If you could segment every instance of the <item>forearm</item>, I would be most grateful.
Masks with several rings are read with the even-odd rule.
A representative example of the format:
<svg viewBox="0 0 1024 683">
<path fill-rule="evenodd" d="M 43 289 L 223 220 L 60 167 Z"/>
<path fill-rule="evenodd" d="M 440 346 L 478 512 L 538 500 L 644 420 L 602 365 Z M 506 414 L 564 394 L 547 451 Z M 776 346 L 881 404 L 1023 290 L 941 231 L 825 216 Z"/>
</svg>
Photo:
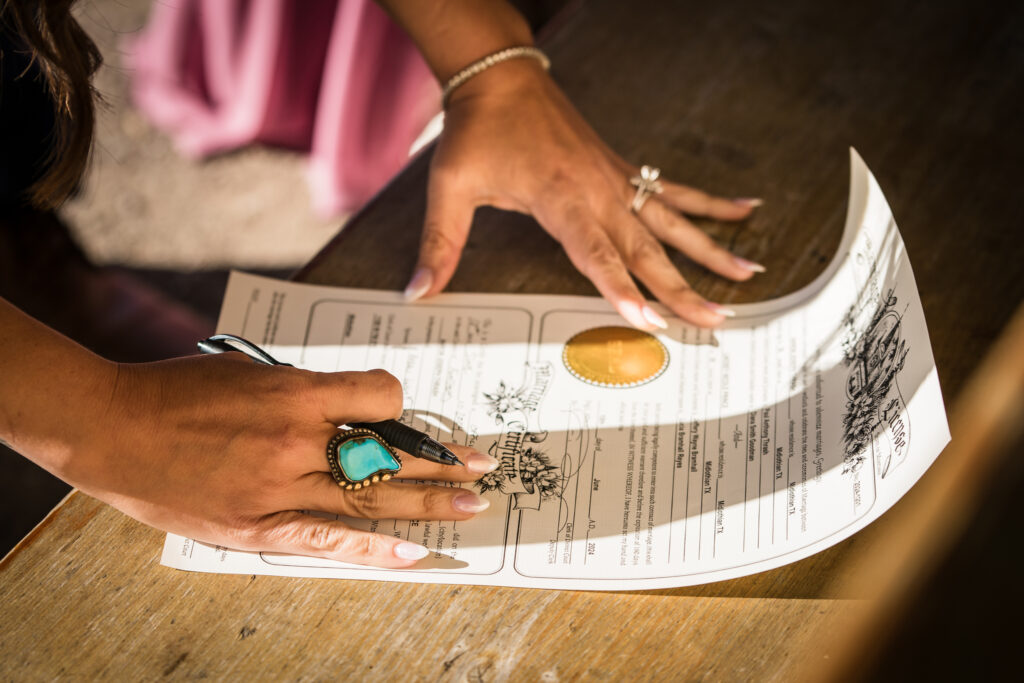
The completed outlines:
<svg viewBox="0 0 1024 683">
<path fill-rule="evenodd" d="M 410 36 L 419 48 L 438 80 L 443 83 L 460 70 L 482 57 L 509 47 L 532 45 L 533 41 L 528 24 L 515 8 L 501 0 L 376 0 Z"/>
<path fill-rule="evenodd" d="M 84 440 L 90 439 L 110 397 L 116 372 L 114 364 L 99 357 L 28 316 L 4 300 L 0 298 L 0 438 L 17 451 L 58 476 L 73 481 L 74 461 Z"/>
</svg>

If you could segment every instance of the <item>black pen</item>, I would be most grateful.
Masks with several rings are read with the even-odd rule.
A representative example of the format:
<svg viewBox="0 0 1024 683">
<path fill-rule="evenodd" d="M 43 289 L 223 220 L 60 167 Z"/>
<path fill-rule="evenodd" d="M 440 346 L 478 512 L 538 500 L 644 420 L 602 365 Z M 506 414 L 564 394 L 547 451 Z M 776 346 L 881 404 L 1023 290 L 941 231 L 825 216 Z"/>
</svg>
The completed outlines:
<svg viewBox="0 0 1024 683">
<path fill-rule="evenodd" d="M 366 423 L 350 423 L 350 427 L 368 429 L 376 433 L 392 446 L 417 457 L 441 464 L 465 466 L 452 451 L 426 434 L 395 420 L 387 420 L 382 422 Z M 262 349 L 248 340 L 234 335 L 218 334 L 198 342 L 198 348 L 204 354 L 214 354 L 235 351 L 243 353 L 258 362 L 269 365 L 294 366 L 276 360 Z"/>
</svg>

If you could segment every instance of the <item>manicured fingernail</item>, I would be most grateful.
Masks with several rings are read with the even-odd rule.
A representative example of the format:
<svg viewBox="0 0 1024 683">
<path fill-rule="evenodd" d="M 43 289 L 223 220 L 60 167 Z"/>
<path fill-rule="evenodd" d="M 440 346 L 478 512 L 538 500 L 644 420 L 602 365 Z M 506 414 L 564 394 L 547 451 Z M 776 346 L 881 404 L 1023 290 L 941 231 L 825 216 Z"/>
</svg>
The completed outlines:
<svg viewBox="0 0 1024 683">
<path fill-rule="evenodd" d="M 427 268 L 420 268 L 415 271 L 413 276 L 404 291 L 404 297 L 406 301 L 411 302 L 418 300 L 429 290 L 433 282 L 432 272 Z"/>
<path fill-rule="evenodd" d="M 731 201 L 737 205 L 744 207 L 755 208 L 763 205 L 763 199 L 759 198 L 735 198 Z"/>
<path fill-rule="evenodd" d="M 466 469 L 474 473 L 484 474 L 493 471 L 498 468 L 499 463 L 495 458 L 481 453 L 475 453 L 465 458 Z"/>
<path fill-rule="evenodd" d="M 620 314 L 624 318 L 633 326 L 646 331 L 658 326 L 647 319 L 642 311 L 641 306 L 631 302 L 623 302 L 618 304 L 618 310 Z"/>
<path fill-rule="evenodd" d="M 643 317 L 650 323 L 662 329 L 667 329 L 668 325 L 666 321 L 652 308 L 648 305 L 645 305 L 642 310 Z"/>
<path fill-rule="evenodd" d="M 704 302 L 703 305 L 715 313 L 727 317 L 731 318 L 736 316 L 736 312 L 733 310 L 716 303 L 710 302 Z"/>
<path fill-rule="evenodd" d="M 765 266 L 755 262 L 736 256 L 733 257 L 734 262 L 742 268 L 757 273 L 762 273 L 766 272 Z"/>
<path fill-rule="evenodd" d="M 490 504 L 488 500 L 480 497 L 475 494 L 470 492 L 466 492 L 455 497 L 452 501 L 452 507 L 461 512 L 470 513 L 477 513 L 487 509 Z"/>
<path fill-rule="evenodd" d="M 403 542 L 394 546 L 393 552 L 396 557 L 406 560 L 419 560 L 425 558 L 430 552 L 426 547 L 416 544 L 408 542 Z"/>
</svg>

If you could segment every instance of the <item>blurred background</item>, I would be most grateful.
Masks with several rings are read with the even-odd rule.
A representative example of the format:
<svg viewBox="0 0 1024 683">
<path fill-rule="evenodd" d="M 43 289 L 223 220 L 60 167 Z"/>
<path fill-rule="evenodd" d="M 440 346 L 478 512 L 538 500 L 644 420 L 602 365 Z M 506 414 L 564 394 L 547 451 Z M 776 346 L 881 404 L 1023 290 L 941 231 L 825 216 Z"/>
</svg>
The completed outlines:
<svg viewBox="0 0 1024 683">
<path fill-rule="evenodd" d="M 94 263 L 126 265 L 140 271 L 155 270 L 221 271 L 228 267 L 287 270 L 304 262 L 336 231 L 341 220 L 314 215 L 305 176 L 305 156 L 294 152 L 263 146 L 251 146 L 208 158 L 202 164 L 178 154 L 171 139 L 152 125 L 131 103 L 125 48 L 128 40 L 145 26 L 151 0 L 89 0 L 78 4 L 79 21 L 101 49 L 106 62 L 93 80 L 105 103 L 100 107 L 92 168 L 80 196 L 67 204 L 63 211 L 76 238 Z"/>
</svg>

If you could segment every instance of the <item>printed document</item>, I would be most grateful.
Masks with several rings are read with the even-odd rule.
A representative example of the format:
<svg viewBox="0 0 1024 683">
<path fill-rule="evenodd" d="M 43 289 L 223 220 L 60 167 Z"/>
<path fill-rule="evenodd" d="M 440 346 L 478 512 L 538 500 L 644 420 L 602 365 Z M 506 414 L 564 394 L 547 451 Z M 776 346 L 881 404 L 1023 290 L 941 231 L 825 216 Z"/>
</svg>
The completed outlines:
<svg viewBox="0 0 1024 683">
<path fill-rule="evenodd" d="M 836 257 L 819 277 L 802 290 L 772 301 L 735 306 L 738 315 L 717 329 L 697 329 L 658 307 L 670 326 L 654 335 L 629 328 L 606 301 L 596 298 L 528 295 L 448 294 L 406 305 L 399 293 L 312 286 L 233 273 L 226 294 L 218 330 L 251 339 L 282 361 L 319 372 L 384 368 L 401 380 L 405 395 L 403 420 L 439 440 L 467 444 L 500 460 L 501 466 L 471 487 L 492 502 L 488 510 L 465 522 L 344 519 L 350 525 L 424 544 L 432 554 L 409 570 L 385 570 L 306 557 L 236 551 L 169 534 L 162 557 L 164 565 L 194 571 L 438 583 L 609 590 L 664 588 L 722 580 L 775 568 L 818 552 L 857 532 L 893 505 L 923 475 L 950 438 L 923 312 L 905 247 L 883 193 L 859 156 L 853 151 L 847 224 Z"/>
</svg>

